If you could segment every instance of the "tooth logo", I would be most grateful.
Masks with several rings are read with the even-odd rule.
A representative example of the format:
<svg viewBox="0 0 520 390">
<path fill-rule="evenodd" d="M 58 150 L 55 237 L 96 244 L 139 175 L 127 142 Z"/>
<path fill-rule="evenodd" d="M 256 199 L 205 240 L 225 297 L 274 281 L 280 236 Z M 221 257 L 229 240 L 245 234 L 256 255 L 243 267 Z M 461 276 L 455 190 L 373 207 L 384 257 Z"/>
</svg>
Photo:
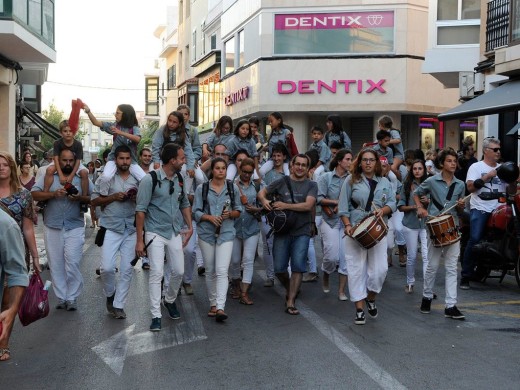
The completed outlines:
<svg viewBox="0 0 520 390">
<path fill-rule="evenodd" d="M 367 17 L 368 23 L 372 26 L 376 26 L 380 25 L 383 19 L 383 16 L 381 15 L 370 15 L 368 16 Z"/>
</svg>

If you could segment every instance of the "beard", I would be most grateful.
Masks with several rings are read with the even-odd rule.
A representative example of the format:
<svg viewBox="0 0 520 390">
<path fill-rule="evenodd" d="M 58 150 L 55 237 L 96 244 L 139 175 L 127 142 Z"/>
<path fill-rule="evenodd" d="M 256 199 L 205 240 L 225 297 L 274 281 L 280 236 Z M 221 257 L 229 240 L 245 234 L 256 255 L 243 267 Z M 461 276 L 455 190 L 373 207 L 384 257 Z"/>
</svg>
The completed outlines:
<svg viewBox="0 0 520 390">
<path fill-rule="evenodd" d="M 126 164 L 121 164 L 123 165 L 117 165 L 118 170 L 125 172 L 129 170 L 130 165 Z"/>
<path fill-rule="evenodd" d="M 67 175 L 68 175 L 73 172 L 73 167 L 69 165 L 64 165 L 66 166 L 62 167 L 62 172 Z"/>
</svg>

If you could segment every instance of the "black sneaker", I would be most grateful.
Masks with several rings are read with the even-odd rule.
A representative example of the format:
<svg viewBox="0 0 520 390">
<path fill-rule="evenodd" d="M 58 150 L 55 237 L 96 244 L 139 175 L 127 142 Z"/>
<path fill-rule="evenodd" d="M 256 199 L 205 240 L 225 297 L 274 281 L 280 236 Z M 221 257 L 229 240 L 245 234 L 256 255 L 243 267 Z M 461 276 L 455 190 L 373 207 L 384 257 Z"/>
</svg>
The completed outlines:
<svg viewBox="0 0 520 390">
<path fill-rule="evenodd" d="M 423 296 L 420 309 L 421 313 L 426 314 L 430 314 L 431 309 L 431 305 L 432 299 L 431 299 L 424 297 Z"/>
<path fill-rule="evenodd" d="M 84 213 L 88 212 L 88 204 L 82 203 L 80 203 L 80 211 Z"/>
<path fill-rule="evenodd" d="M 111 296 L 106 298 L 106 306 L 108 313 L 113 314 L 114 314 L 114 308 L 113 304 L 115 296 L 115 291 L 114 294 Z"/>
<path fill-rule="evenodd" d="M 470 289 L 470 286 L 469 279 L 465 277 L 463 277 L 462 279 L 461 277 L 460 286 L 459 284 L 460 289 L 466 290 Z"/>
<path fill-rule="evenodd" d="M 458 320 L 465 320 L 465 317 L 459 310 L 456 306 L 452 306 L 454 307 L 447 308 L 446 307 L 444 312 L 446 318 L 450 318 Z"/>
<path fill-rule="evenodd" d="M 197 270 L 199 276 L 203 276 L 205 273 L 205 267 L 203 266 L 199 266 Z"/>
<path fill-rule="evenodd" d="M 181 318 L 180 314 L 178 310 L 175 302 L 169 303 L 164 300 L 163 299 L 163 304 L 166 309 L 167 309 L 170 318 L 176 320 Z"/>
<path fill-rule="evenodd" d="M 156 317 L 152 319 L 152 322 L 150 326 L 149 330 L 153 332 L 156 332 L 161 330 L 161 318 Z"/>
<path fill-rule="evenodd" d="M 115 319 L 126 319 L 126 314 L 123 309 L 118 308 L 114 308 L 114 310 L 113 315 Z"/>
<path fill-rule="evenodd" d="M 367 299 L 365 299 L 365 300 L 367 307 L 368 314 L 373 318 L 376 318 L 378 315 L 378 311 L 376 306 L 375 301 L 370 301 Z"/>
<path fill-rule="evenodd" d="M 363 325 L 366 323 L 365 314 L 363 310 L 359 311 L 357 311 L 356 314 L 355 321 L 354 321 L 356 325 Z"/>
</svg>

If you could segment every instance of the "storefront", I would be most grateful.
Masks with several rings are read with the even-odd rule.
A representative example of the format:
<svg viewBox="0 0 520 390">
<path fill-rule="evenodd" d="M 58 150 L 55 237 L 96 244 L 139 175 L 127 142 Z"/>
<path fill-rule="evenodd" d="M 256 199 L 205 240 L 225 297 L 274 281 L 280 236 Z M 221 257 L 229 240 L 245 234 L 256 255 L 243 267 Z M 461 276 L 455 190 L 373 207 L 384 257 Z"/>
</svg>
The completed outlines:
<svg viewBox="0 0 520 390">
<path fill-rule="evenodd" d="M 377 131 L 377 120 L 381 115 L 388 114 L 394 119 L 394 126 L 403 130 L 403 139 L 406 147 L 421 148 L 420 117 L 434 117 L 457 103 L 459 90 L 449 90 L 431 76 L 420 72 L 424 58 L 414 54 L 407 44 L 408 35 L 397 28 L 400 17 L 406 17 L 406 11 L 398 10 L 361 12 L 287 13 L 267 12 L 260 22 L 263 31 L 270 31 L 272 44 L 272 57 L 264 56 L 225 76 L 222 81 L 222 115 L 230 115 L 234 119 L 255 115 L 265 119 L 270 112 L 275 111 L 282 113 L 285 122 L 294 128 L 296 141 L 300 150 L 307 150 L 310 143 L 309 129 L 314 125 L 325 127 L 326 116 L 333 113 L 341 116 L 344 127 L 352 139 L 354 150 L 359 150 L 362 144 L 373 140 Z M 445 140 L 448 146 L 457 147 L 458 136 L 453 140 Z M 247 25 L 241 32 L 247 44 L 248 32 Z M 421 15 L 426 23 L 427 13 Z M 247 59 L 247 49 L 243 56 Z M 252 22 L 257 32 L 258 27 Z"/>
</svg>

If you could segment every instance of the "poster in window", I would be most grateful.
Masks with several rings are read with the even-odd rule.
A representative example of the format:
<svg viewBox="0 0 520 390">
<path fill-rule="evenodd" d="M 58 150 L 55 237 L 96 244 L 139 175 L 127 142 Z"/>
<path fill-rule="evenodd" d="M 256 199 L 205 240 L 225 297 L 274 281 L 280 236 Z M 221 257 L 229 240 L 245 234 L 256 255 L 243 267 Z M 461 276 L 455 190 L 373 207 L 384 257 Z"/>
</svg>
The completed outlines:
<svg viewBox="0 0 520 390">
<path fill-rule="evenodd" d="M 433 128 L 422 128 L 421 137 L 421 149 L 425 154 L 428 150 L 436 147 L 435 140 L 435 129 Z"/>
</svg>

